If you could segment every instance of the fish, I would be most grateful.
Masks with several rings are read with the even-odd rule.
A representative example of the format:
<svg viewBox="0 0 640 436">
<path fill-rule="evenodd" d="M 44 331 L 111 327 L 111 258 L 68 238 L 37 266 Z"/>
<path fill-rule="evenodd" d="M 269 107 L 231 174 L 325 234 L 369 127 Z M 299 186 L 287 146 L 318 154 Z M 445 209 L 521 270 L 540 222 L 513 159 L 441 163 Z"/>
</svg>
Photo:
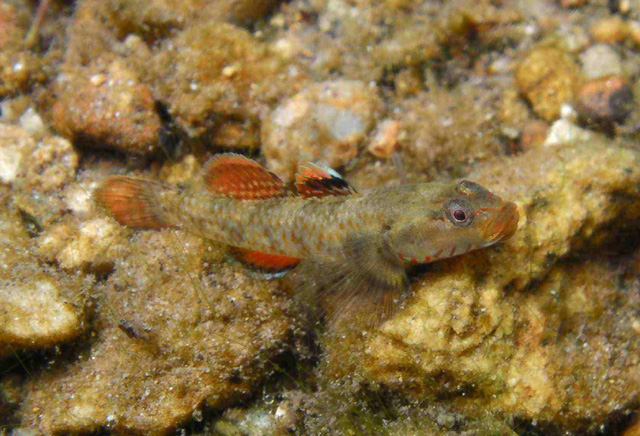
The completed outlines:
<svg viewBox="0 0 640 436">
<path fill-rule="evenodd" d="M 236 153 L 225 153 L 213 156 L 202 169 L 206 189 L 201 192 L 191 191 L 148 180 L 121 175 L 108 176 L 94 192 L 94 200 L 121 224 L 136 229 L 184 229 L 211 240 L 227 244 L 235 257 L 250 268 L 269 274 L 282 274 L 293 270 L 320 295 L 330 295 L 323 304 L 330 317 L 348 322 L 349 314 L 366 312 L 372 324 L 378 325 L 389 317 L 404 299 L 409 288 L 408 267 L 454 257 L 507 240 L 516 232 L 519 219 L 517 207 L 513 202 L 506 201 L 474 182 L 467 180 L 381 187 L 359 192 L 333 169 L 320 163 L 308 163 L 300 167 L 292 186 L 286 186 L 282 180 L 255 161 Z"/>
</svg>

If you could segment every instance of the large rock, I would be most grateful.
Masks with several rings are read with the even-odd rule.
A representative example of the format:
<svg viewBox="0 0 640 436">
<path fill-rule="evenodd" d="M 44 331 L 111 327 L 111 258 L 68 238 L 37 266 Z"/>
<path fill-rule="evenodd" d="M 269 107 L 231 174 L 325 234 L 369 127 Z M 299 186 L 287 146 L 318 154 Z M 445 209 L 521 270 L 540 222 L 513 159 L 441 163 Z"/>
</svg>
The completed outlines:
<svg viewBox="0 0 640 436">
<path fill-rule="evenodd" d="M 272 105 L 277 99 L 291 91 L 291 78 L 283 58 L 268 46 L 258 40 L 245 30 L 229 24 L 214 22 L 203 22 L 191 26 L 164 44 L 155 57 L 155 67 L 156 89 L 179 125 L 192 136 L 199 136 L 210 133 L 224 123 L 258 119 L 260 114 Z M 218 138 L 211 136 L 211 141 L 215 144 Z"/>
<path fill-rule="evenodd" d="M 437 395 L 476 410 L 501 412 L 530 419 L 549 420 L 574 427 L 590 419 L 597 421 L 638 398 L 640 392 L 637 332 L 634 311 L 640 296 L 640 282 L 603 259 L 570 265 L 561 261 L 617 233 L 620 224 L 632 225 L 640 220 L 640 152 L 594 140 L 587 143 L 544 148 L 484 167 L 468 177 L 517 204 L 521 217 L 518 232 L 506 243 L 432 265 L 429 272 L 413 282 L 414 295 L 405 307 L 383 326 L 379 334 L 362 336 L 358 331 L 328 337 L 327 373 L 355 378 L 360 367 L 363 380 L 379 382 L 420 398 Z"/>
<path fill-rule="evenodd" d="M 273 370 L 272 359 L 283 350 L 291 335 L 288 297 L 277 290 L 276 283 L 247 276 L 239 265 L 232 267 L 225 265 L 219 250 L 211 250 L 203 240 L 180 232 L 141 232 L 136 235 L 128 253 L 124 252 L 114 272 L 96 295 L 100 307 L 96 324 L 97 335 L 90 352 L 64 367 L 43 372 L 29 381 L 26 399 L 22 407 L 23 427 L 36 427 L 46 434 L 81 434 L 106 429 L 118 434 L 165 434 L 198 411 L 203 404 L 213 407 L 223 407 L 250 395 L 262 379 Z"/>
</svg>

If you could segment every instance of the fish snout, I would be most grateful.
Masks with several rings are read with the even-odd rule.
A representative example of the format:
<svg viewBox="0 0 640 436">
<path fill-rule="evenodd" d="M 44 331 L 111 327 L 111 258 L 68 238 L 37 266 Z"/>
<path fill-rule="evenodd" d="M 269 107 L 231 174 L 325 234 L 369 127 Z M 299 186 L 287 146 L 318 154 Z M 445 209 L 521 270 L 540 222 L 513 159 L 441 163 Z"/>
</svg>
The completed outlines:
<svg viewBox="0 0 640 436">
<path fill-rule="evenodd" d="M 508 239 L 514 234 L 518 227 L 519 215 L 516 204 L 512 202 L 507 202 L 498 210 L 496 214 L 489 222 L 486 226 L 483 236 L 484 241 L 488 245 Z"/>
</svg>

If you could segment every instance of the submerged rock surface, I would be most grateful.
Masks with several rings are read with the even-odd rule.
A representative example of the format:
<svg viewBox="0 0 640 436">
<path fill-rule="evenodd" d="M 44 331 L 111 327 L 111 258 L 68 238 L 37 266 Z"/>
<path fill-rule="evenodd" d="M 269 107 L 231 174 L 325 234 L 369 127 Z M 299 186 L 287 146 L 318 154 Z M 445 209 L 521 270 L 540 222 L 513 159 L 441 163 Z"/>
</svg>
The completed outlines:
<svg viewBox="0 0 640 436">
<path fill-rule="evenodd" d="M 26 387 L 27 395 L 21 413 L 25 425 L 34 426 L 48 434 L 92 432 L 104 427 L 118 433 L 164 434 L 188 419 L 203 406 L 222 407 L 249 396 L 261 380 L 274 369 L 273 359 L 283 352 L 292 337 L 292 320 L 286 295 L 277 289 L 276 283 L 249 277 L 239 266 L 229 268 L 222 265 L 218 251 L 208 254 L 209 247 L 201 239 L 179 232 L 168 231 L 160 233 L 146 232 L 137 235 L 108 280 L 95 290 L 100 310 L 96 324 L 99 330 L 93 342 L 74 364 L 47 370 L 31 379 Z M 203 263 L 208 257 L 212 264 Z"/>
<path fill-rule="evenodd" d="M 0 434 L 23 435 L 146 434 L 299 435 L 512 435 L 562 434 L 611 436 L 635 434 L 639 412 L 640 178 L 638 93 L 640 8 L 636 2 L 440 0 L 230 0 L 112 0 L 44 1 L 0 0 L 0 366 Z M 308 159 L 336 166 L 358 190 L 379 186 L 467 178 L 518 204 L 521 228 L 505 243 L 411 271 L 413 294 L 386 324 L 376 329 L 361 328 L 356 316 L 344 331 L 326 331 L 324 323 L 307 321 L 308 311 L 282 282 L 264 279 L 234 262 L 221 247 L 182 230 L 130 231 L 94 206 L 90 193 L 107 174 L 128 174 L 196 190 L 202 186 L 198 173 L 210 155 L 229 150 L 251 156 L 288 181 Z"/>
<path fill-rule="evenodd" d="M 414 296 L 403 311 L 383 326 L 382 332 L 367 342 L 364 366 L 366 379 L 378 381 L 418 396 L 468 392 L 454 401 L 463 404 L 478 401 L 485 409 L 576 426 L 587 419 L 601 418 L 638 399 L 640 375 L 635 307 L 640 296 L 639 280 L 605 257 L 595 258 L 587 254 L 602 241 L 615 237 L 621 225 L 631 229 L 640 222 L 640 171 L 640 153 L 630 148 L 592 141 L 533 152 L 481 168 L 470 177 L 517 203 L 522 218 L 515 237 L 497 247 L 468 254 L 436 265 L 413 285 Z M 334 351 L 331 358 L 340 366 L 344 351 Z"/>
</svg>

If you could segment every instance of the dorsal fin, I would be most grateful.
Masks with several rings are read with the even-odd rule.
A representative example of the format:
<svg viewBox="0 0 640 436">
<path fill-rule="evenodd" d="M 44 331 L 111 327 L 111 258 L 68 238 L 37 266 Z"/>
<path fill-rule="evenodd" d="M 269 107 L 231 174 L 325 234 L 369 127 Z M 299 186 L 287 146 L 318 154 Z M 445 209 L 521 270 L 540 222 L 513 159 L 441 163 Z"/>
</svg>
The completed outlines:
<svg viewBox="0 0 640 436">
<path fill-rule="evenodd" d="M 208 190 L 213 193 L 224 196 L 242 200 L 261 199 L 284 196 L 286 191 L 284 184 L 276 175 L 268 171 L 258 163 L 244 156 L 233 153 L 225 153 L 213 157 L 208 161 L 203 170 L 205 182 Z"/>
<path fill-rule="evenodd" d="M 298 172 L 295 177 L 295 184 L 298 194 L 304 198 L 346 195 L 351 195 L 358 192 L 333 169 L 325 165 L 314 163 L 309 163 L 300 167 Z"/>
<path fill-rule="evenodd" d="M 274 254 L 271 254 L 244 248 L 233 247 L 232 250 L 233 255 L 240 261 L 249 266 L 257 269 L 263 272 L 267 272 L 271 273 L 284 271 L 294 267 L 302 260 L 298 258 Z"/>
</svg>

